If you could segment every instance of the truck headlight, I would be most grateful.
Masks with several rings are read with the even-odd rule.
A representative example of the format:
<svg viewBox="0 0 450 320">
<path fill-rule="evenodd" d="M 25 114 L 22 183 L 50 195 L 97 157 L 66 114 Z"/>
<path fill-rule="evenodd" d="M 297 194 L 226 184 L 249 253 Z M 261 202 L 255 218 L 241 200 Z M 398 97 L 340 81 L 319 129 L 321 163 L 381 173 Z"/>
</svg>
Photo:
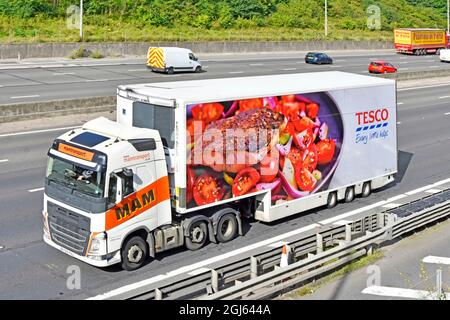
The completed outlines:
<svg viewBox="0 0 450 320">
<path fill-rule="evenodd" d="M 100 233 L 93 233 L 92 236 L 90 246 L 88 252 L 88 256 L 93 255 L 105 255 L 107 252 L 107 238 L 106 233 L 102 232 Z"/>
</svg>

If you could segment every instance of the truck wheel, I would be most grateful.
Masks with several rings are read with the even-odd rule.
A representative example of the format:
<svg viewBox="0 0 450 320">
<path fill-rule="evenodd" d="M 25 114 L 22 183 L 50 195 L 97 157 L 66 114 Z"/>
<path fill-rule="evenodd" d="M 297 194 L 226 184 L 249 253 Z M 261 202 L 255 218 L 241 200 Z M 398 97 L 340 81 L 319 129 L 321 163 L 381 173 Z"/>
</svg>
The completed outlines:
<svg viewBox="0 0 450 320">
<path fill-rule="evenodd" d="M 207 243 L 208 239 L 208 229 L 207 224 L 204 220 L 200 220 L 191 224 L 189 228 L 188 233 L 189 235 L 185 237 L 185 244 L 188 249 L 193 251 L 197 250 L 201 248 Z"/>
<path fill-rule="evenodd" d="M 332 192 L 328 194 L 327 207 L 328 208 L 332 208 L 336 206 L 338 201 L 337 197 L 337 193 L 336 192 Z"/>
<path fill-rule="evenodd" d="M 234 214 L 230 213 L 221 217 L 217 225 L 217 240 L 222 243 L 224 243 L 230 241 L 236 237 L 237 233 L 238 226 L 237 222 L 236 217 Z"/>
<path fill-rule="evenodd" d="M 200 73 L 202 71 L 202 67 L 201 66 L 197 66 L 195 70 L 196 73 Z"/>
<path fill-rule="evenodd" d="M 174 68 L 173 67 L 169 67 L 167 70 L 167 74 L 171 75 L 174 74 Z"/>
<path fill-rule="evenodd" d="M 122 266 L 123 269 L 129 271 L 135 270 L 141 267 L 144 263 L 147 257 L 148 253 L 148 247 L 146 241 L 139 236 L 134 236 L 129 238 L 124 245 L 121 250 Z"/>
<path fill-rule="evenodd" d="M 368 197 L 371 193 L 371 184 L 370 182 L 366 182 L 363 184 L 361 196 L 364 197 Z"/>
<path fill-rule="evenodd" d="M 345 196 L 345 200 L 343 200 L 347 203 L 352 202 L 354 200 L 355 196 L 355 191 L 354 187 L 349 187 L 346 189 Z"/>
</svg>

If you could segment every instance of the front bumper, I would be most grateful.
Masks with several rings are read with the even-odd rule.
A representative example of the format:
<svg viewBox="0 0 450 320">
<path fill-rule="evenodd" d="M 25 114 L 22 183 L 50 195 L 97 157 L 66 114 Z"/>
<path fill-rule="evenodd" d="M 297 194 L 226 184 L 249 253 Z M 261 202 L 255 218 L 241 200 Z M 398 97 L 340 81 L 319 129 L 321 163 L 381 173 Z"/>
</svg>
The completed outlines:
<svg viewBox="0 0 450 320">
<path fill-rule="evenodd" d="M 43 238 L 44 242 L 56 249 L 66 254 L 84 262 L 91 265 L 98 267 L 107 267 L 121 262 L 120 251 L 116 251 L 115 253 L 109 254 L 106 256 L 110 258 L 106 258 L 102 260 L 97 260 L 90 258 L 86 256 L 81 256 L 55 243 L 44 235 Z"/>
</svg>

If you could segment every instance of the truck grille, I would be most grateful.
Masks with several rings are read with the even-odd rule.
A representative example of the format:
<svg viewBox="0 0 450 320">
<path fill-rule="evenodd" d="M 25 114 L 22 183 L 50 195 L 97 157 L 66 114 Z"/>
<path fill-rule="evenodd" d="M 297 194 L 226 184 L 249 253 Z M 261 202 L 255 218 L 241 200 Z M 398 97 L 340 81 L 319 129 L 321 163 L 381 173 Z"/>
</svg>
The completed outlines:
<svg viewBox="0 0 450 320">
<path fill-rule="evenodd" d="M 79 255 L 85 255 L 89 241 L 90 233 L 90 219 L 50 202 L 47 202 L 48 219 L 51 239 L 59 245 Z"/>
</svg>

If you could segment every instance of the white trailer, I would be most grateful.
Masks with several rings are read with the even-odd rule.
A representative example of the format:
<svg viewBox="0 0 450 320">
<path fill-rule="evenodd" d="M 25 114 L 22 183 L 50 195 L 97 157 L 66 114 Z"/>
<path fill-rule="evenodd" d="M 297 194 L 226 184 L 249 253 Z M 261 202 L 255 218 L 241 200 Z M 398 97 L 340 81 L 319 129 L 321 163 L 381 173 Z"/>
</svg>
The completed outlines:
<svg viewBox="0 0 450 320">
<path fill-rule="evenodd" d="M 192 250 L 197 250 L 209 242 L 228 242 L 241 233 L 244 218 L 249 217 L 269 222 L 322 206 L 334 207 L 340 200 L 350 203 L 357 195 L 368 196 L 373 190 L 393 182 L 397 167 L 396 104 L 396 86 L 393 80 L 339 72 L 313 73 L 173 82 L 118 86 L 117 94 L 117 122 L 102 118 L 94 120 L 57 138 L 50 149 L 44 200 L 44 240 L 52 246 L 90 264 L 104 266 L 121 262 L 124 269 L 131 270 L 140 267 L 148 255 L 153 257 L 159 252 L 183 245 Z"/>
</svg>

